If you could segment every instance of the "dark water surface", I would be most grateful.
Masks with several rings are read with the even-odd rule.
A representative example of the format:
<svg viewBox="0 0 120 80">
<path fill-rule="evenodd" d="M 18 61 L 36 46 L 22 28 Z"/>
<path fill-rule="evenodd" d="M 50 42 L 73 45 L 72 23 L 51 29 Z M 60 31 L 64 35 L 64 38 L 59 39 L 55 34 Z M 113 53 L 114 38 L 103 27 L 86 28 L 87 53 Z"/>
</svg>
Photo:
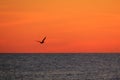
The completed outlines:
<svg viewBox="0 0 120 80">
<path fill-rule="evenodd" d="M 120 80 L 120 54 L 0 54 L 0 80 Z"/>
</svg>

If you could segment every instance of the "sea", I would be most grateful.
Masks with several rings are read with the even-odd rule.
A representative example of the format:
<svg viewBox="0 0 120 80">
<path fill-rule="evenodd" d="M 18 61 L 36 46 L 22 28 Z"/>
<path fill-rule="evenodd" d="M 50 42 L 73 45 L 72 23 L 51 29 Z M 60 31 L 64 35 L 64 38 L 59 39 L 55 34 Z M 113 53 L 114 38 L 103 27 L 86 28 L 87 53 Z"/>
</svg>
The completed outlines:
<svg viewBox="0 0 120 80">
<path fill-rule="evenodd" d="M 120 80 L 120 54 L 112 54 L 106 53 L 108 54 L 102 53 L 80 53 L 66 53 L 62 54 L 58 53 L 54 54 L 50 53 L 51 54 L 37 53 L 28 54 L 22 53 L 17 54 L 9 53 L 5 54 L 1 53 L 0 56 L 0 80 Z"/>
</svg>

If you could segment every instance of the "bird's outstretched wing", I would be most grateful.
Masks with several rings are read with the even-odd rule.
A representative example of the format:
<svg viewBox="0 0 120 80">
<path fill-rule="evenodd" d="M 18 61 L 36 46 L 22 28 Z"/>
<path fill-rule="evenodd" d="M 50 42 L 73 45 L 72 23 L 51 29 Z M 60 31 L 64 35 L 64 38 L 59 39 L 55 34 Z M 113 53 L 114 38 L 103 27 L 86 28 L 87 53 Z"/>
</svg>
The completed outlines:
<svg viewBox="0 0 120 80">
<path fill-rule="evenodd" d="M 46 38 L 45 36 L 41 42 L 41 43 L 45 43 L 44 42 Z"/>
</svg>

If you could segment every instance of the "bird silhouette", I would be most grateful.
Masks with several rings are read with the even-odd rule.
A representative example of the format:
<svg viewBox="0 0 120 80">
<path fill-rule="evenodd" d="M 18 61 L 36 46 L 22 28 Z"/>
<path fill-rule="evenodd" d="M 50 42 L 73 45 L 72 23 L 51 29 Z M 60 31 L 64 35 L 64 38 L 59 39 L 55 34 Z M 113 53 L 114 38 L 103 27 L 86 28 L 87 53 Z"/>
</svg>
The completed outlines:
<svg viewBox="0 0 120 80">
<path fill-rule="evenodd" d="M 46 37 L 45 37 L 40 41 L 36 41 L 42 44 L 45 42 Z"/>
</svg>

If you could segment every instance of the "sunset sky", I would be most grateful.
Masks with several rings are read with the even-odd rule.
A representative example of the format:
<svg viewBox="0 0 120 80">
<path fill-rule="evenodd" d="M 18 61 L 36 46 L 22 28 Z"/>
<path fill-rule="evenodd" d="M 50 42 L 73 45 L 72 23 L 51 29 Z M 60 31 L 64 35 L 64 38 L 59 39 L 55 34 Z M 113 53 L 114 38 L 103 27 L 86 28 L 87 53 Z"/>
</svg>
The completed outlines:
<svg viewBox="0 0 120 80">
<path fill-rule="evenodd" d="M 0 53 L 5 53 L 12 52 L 17 53 L 24 52 L 29 53 L 36 52 L 34 53 L 45 52 L 43 53 L 50 52 L 120 52 L 120 0 L 0 0 Z M 46 43 L 42 45 L 36 42 L 36 40 L 40 40 L 47 35 L 47 38 L 45 42 Z"/>
</svg>

